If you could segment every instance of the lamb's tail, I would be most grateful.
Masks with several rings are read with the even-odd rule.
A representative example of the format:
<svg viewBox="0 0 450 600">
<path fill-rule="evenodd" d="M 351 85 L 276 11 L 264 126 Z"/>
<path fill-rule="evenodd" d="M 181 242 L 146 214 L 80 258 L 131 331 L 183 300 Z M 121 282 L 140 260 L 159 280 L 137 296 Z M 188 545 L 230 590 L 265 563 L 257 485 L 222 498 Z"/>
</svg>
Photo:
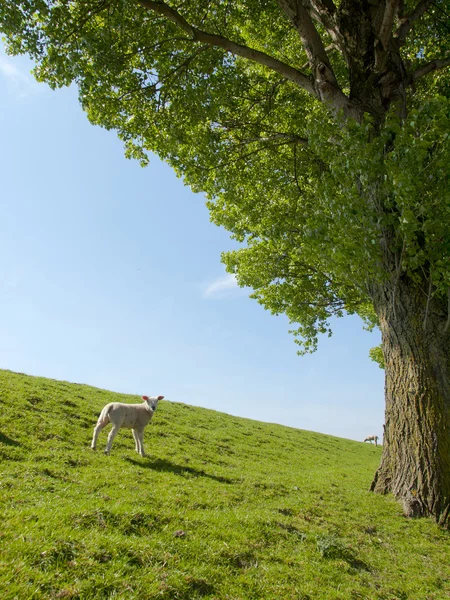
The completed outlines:
<svg viewBox="0 0 450 600">
<path fill-rule="evenodd" d="M 113 405 L 109 404 L 102 409 L 97 422 L 97 426 L 100 425 L 104 426 L 108 424 L 110 420 L 109 417 L 109 413 Z"/>
</svg>

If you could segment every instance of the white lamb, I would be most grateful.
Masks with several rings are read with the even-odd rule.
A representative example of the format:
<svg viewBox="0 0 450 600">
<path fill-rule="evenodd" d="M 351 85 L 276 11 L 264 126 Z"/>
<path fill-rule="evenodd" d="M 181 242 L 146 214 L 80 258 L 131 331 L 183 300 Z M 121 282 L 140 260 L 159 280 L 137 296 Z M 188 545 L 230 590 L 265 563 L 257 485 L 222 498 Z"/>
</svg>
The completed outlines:
<svg viewBox="0 0 450 600">
<path fill-rule="evenodd" d="M 101 431 L 107 424 L 111 422 L 113 426 L 108 436 L 107 444 L 105 450 L 105 454 L 109 454 L 114 439 L 121 427 L 131 429 L 135 442 L 135 449 L 141 456 L 145 456 L 143 441 L 143 436 L 145 427 L 151 420 L 159 402 L 164 396 L 151 397 L 145 396 L 141 396 L 144 402 L 140 404 L 129 404 L 113 402 L 106 405 L 101 412 L 94 430 L 91 448 L 95 450 L 98 436 Z"/>
<path fill-rule="evenodd" d="M 374 441 L 375 442 L 375 446 L 377 446 L 378 438 L 379 440 L 378 436 L 374 435 L 370 435 L 364 439 L 364 442 L 368 441 L 370 442 Z"/>
</svg>

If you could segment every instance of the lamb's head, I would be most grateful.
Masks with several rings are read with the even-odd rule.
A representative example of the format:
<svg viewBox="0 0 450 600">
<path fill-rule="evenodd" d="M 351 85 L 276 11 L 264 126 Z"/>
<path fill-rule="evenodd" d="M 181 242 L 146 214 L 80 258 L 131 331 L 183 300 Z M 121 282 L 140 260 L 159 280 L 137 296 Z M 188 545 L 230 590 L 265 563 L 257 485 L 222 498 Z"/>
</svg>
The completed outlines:
<svg viewBox="0 0 450 600">
<path fill-rule="evenodd" d="M 157 408 L 158 402 L 164 398 L 165 397 L 161 395 L 156 397 L 142 396 L 143 401 L 147 403 L 148 408 L 153 412 L 155 412 Z"/>
</svg>

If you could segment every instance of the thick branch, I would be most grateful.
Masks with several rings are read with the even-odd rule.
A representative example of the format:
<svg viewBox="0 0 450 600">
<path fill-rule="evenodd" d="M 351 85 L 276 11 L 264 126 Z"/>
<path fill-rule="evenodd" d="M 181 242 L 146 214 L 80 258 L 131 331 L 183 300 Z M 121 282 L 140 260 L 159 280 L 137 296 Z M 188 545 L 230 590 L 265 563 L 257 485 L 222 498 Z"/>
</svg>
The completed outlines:
<svg viewBox="0 0 450 600">
<path fill-rule="evenodd" d="M 380 16 L 377 38 L 375 45 L 375 67 L 376 71 L 380 72 L 384 71 L 388 57 L 392 38 L 392 31 L 395 18 L 398 13 L 399 7 L 401 0 L 386 0 Z"/>
<path fill-rule="evenodd" d="M 307 0 L 277 0 L 278 4 L 298 32 L 307 55 L 315 80 L 315 85 L 319 98 L 336 110 L 343 110 L 345 115 L 360 120 L 362 114 L 342 91 L 339 86 L 332 68 L 326 49 L 320 36 L 306 7 Z M 331 0 L 323 0 L 320 6 L 328 6 L 331 10 Z"/>
<path fill-rule="evenodd" d="M 344 38 L 336 21 L 337 10 L 332 0 L 304 0 L 303 3 L 312 18 L 323 26 L 341 51 L 345 51 Z"/>
<path fill-rule="evenodd" d="M 436 59 L 420 67 L 411 73 L 409 75 L 410 81 L 414 81 L 424 76 L 433 71 L 442 69 L 450 65 L 450 56 L 442 59 Z"/>
<path fill-rule="evenodd" d="M 143 7 L 153 12 L 166 18 L 175 24 L 187 33 L 193 41 L 205 43 L 211 46 L 219 47 L 232 54 L 245 58 L 262 65 L 279 74 L 297 85 L 313 96 L 317 98 L 317 94 L 313 84 L 309 77 L 296 69 L 262 52 L 234 42 L 220 35 L 212 34 L 199 29 L 189 24 L 180 13 L 168 5 L 161 1 L 143 0 L 138 0 L 139 4 Z"/>
<path fill-rule="evenodd" d="M 311 5 L 315 7 L 316 11 L 322 14 L 325 14 L 330 17 L 336 13 L 336 7 L 333 0 L 310 0 Z"/>
<path fill-rule="evenodd" d="M 317 31 L 309 14 L 301 0 L 277 0 L 280 7 L 288 17 L 295 28 L 298 32 L 309 60 L 310 65 L 316 77 L 320 80 L 326 79 L 332 84 L 337 85 L 336 79 L 333 71 L 324 45 L 320 36 Z"/>
<path fill-rule="evenodd" d="M 399 27 L 395 35 L 401 45 L 404 43 L 409 32 L 415 21 L 419 20 L 428 10 L 431 6 L 435 0 L 420 0 L 417 5 L 415 9 L 410 13 L 401 17 L 399 21 Z"/>
<path fill-rule="evenodd" d="M 380 29 L 379 31 L 378 38 L 381 43 L 384 50 L 387 50 L 392 31 L 394 20 L 399 7 L 400 0 L 387 0 Z"/>
</svg>

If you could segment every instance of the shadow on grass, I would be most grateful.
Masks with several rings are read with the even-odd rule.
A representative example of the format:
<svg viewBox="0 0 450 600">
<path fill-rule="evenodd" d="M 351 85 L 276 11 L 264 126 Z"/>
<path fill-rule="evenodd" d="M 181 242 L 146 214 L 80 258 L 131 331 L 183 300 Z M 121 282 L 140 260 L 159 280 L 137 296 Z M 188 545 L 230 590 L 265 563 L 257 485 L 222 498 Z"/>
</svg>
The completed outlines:
<svg viewBox="0 0 450 600">
<path fill-rule="evenodd" d="M 368 564 L 358 558 L 352 550 L 346 547 L 342 541 L 334 534 L 330 535 L 322 535 L 318 536 L 316 541 L 317 545 L 317 549 L 324 559 L 329 559 L 342 560 L 348 563 L 349 566 L 354 569 L 360 571 L 365 571 L 370 572 L 371 568 Z"/>
<path fill-rule="evenodd" d="M 235 483 L 235 480 L 228 478 L 209 474 L 202 470 L 196 469 L 191 467 L 178 465 L 166 460 L 160 459 L 152 461 L 141 462 L 133 458 L 126 457 L 125 460 L 137 466 L 159 471 L 170 472 L 179 475 L 184 475 L 188 473 L 196 477 L 206 477 L 222 483 L 231 484 Z"/>
<path fill-rule="evenodd" d="M 342 557 L 349 565 L 351 567 L 356 570 L 361 571 L 371 572 L 371 567 L 364 561 L 357 558 L 354 553 L 349 551 Z"/>
<path fill-rule="evenodd" d="M 12 439 L 0 432 L 0 443 L 11 446 L 20 446 L 21 444 L 15 440 Z"/>
</svg>

